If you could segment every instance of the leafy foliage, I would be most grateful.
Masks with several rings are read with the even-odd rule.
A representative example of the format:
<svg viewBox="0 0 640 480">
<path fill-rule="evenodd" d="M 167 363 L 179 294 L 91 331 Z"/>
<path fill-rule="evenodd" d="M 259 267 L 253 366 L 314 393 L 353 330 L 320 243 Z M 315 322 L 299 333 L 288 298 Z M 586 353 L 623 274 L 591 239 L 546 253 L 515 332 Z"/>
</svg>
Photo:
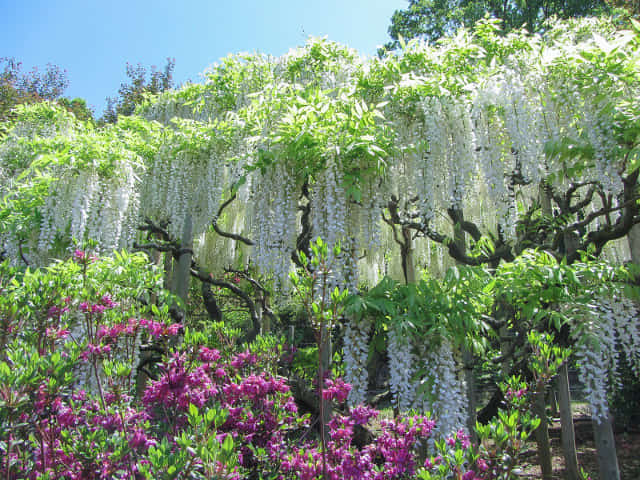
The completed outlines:
<svg viewBox="0 0 640 480">
<path fill-rule="evenodd" d="M 607 1 L 601 0 L 546 1 L 540 0 L 521 2 L 505 2 L 501 0 L 484 1 L 470 0 L 457 1 L 445 0 L 409 0 L 409 6 L 404 10 L 396 10 L 393 14 L 388 32 L 393 40 L 384 46 L 380 53 L 398 49 L 402 41 L 408 41 L 414 38 L 421 38 L 433 43 L 442 37 L 452 35 L 462 26 L 470 27 L 485 16 L 501 19 L 502 30 L 505 34 L 514 29 L 525 27 L 530 32 L 539 32 L 545 29 L 545 22 L 553 17 L 566 18 L 600 14 L 608 9 Z"/>
<path fill-rule="evenodd" d="M 69 83 L 66 72 L 54 65 L 48 64 L 43 72 L 36 67 L 28 73 L 22 73 L 22 64 L 14 58 L 5 58 L 0 58 L 0 102 L 0 137 L 6 134 L 9 121 L 15 119 L 14 109 L 19 105 L 36 103 L 44 101 L 56 101 L 67 110 L 73 113 L 81 120 L 93 120 L 93 113 L 87 106 L 83 99 L 77 98 L 72 100 L 62 96 Z"/>
<path fill-rule="evenodd" d="M 134 65 L 127 63 L 126 68 L 126 74 L 130 83 L 122 83 L 118 91 L 119 96 L 116 98 L 107 97 L 107 107 L 100 122 L 107 123 L 115 123 L 119 115 L 128 116 L 133 114 L 137 106 L 143 103 L 147 95 L 155 95 L 166 91 L 174 87 L 173 73 L 175 66 L 175 59 L 167 58 L 167 62 L 163 69 L 159 70 L 154 66 L 151 67 L 151 72 L 147 81 L 147 69 L 141 64 Z"/>
</svg>

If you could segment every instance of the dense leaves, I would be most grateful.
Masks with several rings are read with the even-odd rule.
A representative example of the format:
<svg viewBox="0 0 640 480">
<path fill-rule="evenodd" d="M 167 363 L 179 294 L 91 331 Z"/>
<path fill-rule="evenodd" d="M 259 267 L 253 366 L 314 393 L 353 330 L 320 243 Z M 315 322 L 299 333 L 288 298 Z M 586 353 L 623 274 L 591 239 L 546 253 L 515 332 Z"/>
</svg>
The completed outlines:
<svg viewBox="0 0 640 480">
<path fill-rule="evenodd" d="M 444 36 L 452 35 L 461 26 L 471 26 L 483 17 L 488 16 L 501 19 L 502 30 L 506 33 L 514 29 L 524 27 L 530 32 L 539 32 L 545 29 L 546 22 L 553 17 L 566 18 L 594 15 L 607 11 L 609 6 L 605 0 L 589 0 L 555 1 L 540 0 L 521 2 L 507 2 L 500 0 L 487 1 L 467 0 L 460 1 L 442 0 L 410 0 L 407 9 L 394 11 L 388 32 L 393 40 L 384 46 L 381 52 L 398 49 L 402 38 L 405 42 L 418 37 L 433 43 Z"/>
</svg>

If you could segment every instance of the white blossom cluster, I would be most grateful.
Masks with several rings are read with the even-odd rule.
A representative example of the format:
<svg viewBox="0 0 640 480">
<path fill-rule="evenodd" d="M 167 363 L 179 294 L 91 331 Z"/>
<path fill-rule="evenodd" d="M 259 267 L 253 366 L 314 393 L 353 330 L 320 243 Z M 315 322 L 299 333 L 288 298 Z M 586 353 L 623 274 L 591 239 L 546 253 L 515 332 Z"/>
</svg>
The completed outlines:
<svg viewBox="0 0 640 480">
<path fill-rule="evenodd" d="M 372 322 L 370 318 L 365 317 L 357 320 L 353 318 L 349 320 L 345 330 L 343 341 L 343 360 L 345 367 L 345 381 L 352 386 L 348 399 L 349 405 L 353 406 L 365 403 L 367 395 L 368 376 L 367 365 L 369 350 L 369 338 L 372 327 Z"/>
<path fill-rule="evenodd" d="M 328 256 L 326 260 L 331 269 L 329 283 L 331 290 L 335 287 L 343 288 L 347 285 L 349 276 L 353 277 L 357 269 L 357 263 L 349 250 L 349 230 L 350 206 L 343 185 L 342 173 L 336 164 L 332 163 L 326 169 L 317 179 L 311 190 L 310 200 L 311 210 L 311 227 L 313 239 L 321 237 L 328 247 Z M 340 255 L 336 258 L 333 250 L 336 245 L 341 245 Z M 353 289 L 353 280 L 350 285 Z"/>
<path fill-rule="evenodd" d="M 130 166 L 124 162 L 119 165 L 117 176 L 106 179 L 100 177 L 96 171 L 91 169 L 83 170 L 78 173 L 63 168 L 59 169 L 60 179 L 51 187 L 43 209 L 36 249 L 45 259 L 48 252 L 53 248 L 56 236 L 68 236 L 79 241 L 90 239 L 97 241 L 97 251 L 109 251 L 131 245 L 131 240 L 135 234 L 136 222 L 138 215 L 138 177 Z"/>
<path fill-rule="evenodd" d="M 269 171 L 253 184 L 253 195 L 252 202 L 253 208 L 251 230 L 255 245 L 253 249 L 253 259 L 256 265 L 263 274 L 271 275 L 286 287 L 291 266 L 290 255 L 294 248 L 297 231 L 297 198 L 295 194 L 296 182 L 283 164 L 279 164 Z"/>
<path fill-rule="evenodd" d="M 465 197 L 475 169 L 474 164 L 475 137 L 471 123 L 470 111 L 464 103 L 453 98 L 427 97 L 419 104 L 425 120 L 421 130 L 417 135 L 424 141 L 425 145 L 415 151 L 421 154 L 421 160 L 406 174 L 408 178 L 413 178 L 415 182 L 409 192 L 418 194 L 421 214 L 428 221 L 434 217 L 437 210 L 449 206 L 460 207 Z M 413 140 L 417 145 L 417 137 Z"/>
<path fill-rule="evenodd" d="M 611 378 L 615 386 L 618 358 L 616 348 L 616 317 L 612 304 L 608 299 L 600 297 L 590 306 L 578 335 L 575 355 L 579 368 L 580 381 L 584 384 L 584 392 L 591 408 L 592 417 L 599 423 L 608 417 L 609 410 L 607 396 Z"/>
<path fill-rule="evenodd" d="M 416 408 L 432 412 L 437 420 L 437 432 L 443 436 L 449 435 L 461 429 L 466 429 L 466 417 L 468 408 L 466 394 L 466 385 L 451 345 L 448 340 L 443 339 L 438 349 L 427 353 L 423 356 L 427 374 L 420 382 L 431 387 L 426 389 L 419 389 L 422 394 L 416 398 L 414 404 Z"/>
<path fill-rule="evenodd" d="M 541 106 L 543 101 L 530 83 L 538 77 L 529 75 L 526 82 L 519 70 L 508 69 L 486 80 L 476 91 L 473 99 L 471 116 L 476 142 L 477 161 L 476 166 L 479 177 L 484 179 L 486 194 L 494 210 L 498 226 L 507 239 L 514 239 L 517 216 L 516 201 L 516 191 L 523 188 L 522 184 L 516 187 L 516 182 L 535 185 L 546 176 L 543 149 L 544 143 L 547 139 Z"/>
<path fill-rule="evenodd" d="M 576 348 L 575 356 L 578 363 L 580 372 L 579 376 L 580 380 L 584 385 L 586 398 L 590 405 L 592 416 L 599 423 L 608 416 L 608 403 L 607 399 L 608 385 L 608 368 L 607 361 L 597 342 L 588 342 L 584 340 Z"/>
<path fill-rule="evenodd" d="M 615 141 L 609 133 L 613 122 L 602 115 L 601 111 L 607 108 L 606 100 L 602 100 L 598 102 L 591 102 L 587 101 L 583 110 L 583 128 L 594 150 L 594 168 L 592 174 L 595 180 L 599 182 L 607 193 L 616 193 L 622 190 L 622 181 L 618 171 L 620 165 L 616 162 L 612 161 L 612 157 L 617 145 Z"/>
<path fill-rule="evenodd" d="M 217 213 L 228 176 L 227 168 L 222 160 L 213 154 L 203 153 L 199 156 L 195 157 L 187 153 L 175 155 L 170 144 L 161 148 L 144 178 L 142 193 L 142 216 L 160 220 L 169 221 L 168 231 L 176 238 L 181 238 L 186 211 L 192 215 L 194 235 L 198 235 L 207 230 Z"/>
<path fill-rule="evenodd" d="M 640 322 L 638 319 L 638 311 L 636 306 L 632 300 L 623 296 L 619 296 L 609 300 L 614 320 L 618 343 L 626 357 L 628 363 L 636 377 L 640 378 Z"/>
<path fill-rule="evenodd" d="M 251 195 L 237 197 L 242 207 L 234 211 L 233 226 L 252 235 L 256 245 L 251 255 L 264 273 L 269 272 L 285 283 L 299 227 L 298 206 L 301 173 L 292 169 L 287 147 L 278 150 L 278 138 L 286 144 L 286 134 L 275 138 L 273 132 L 287 131 L 282 121 L 292 103 L 336 110 L 336 132 L 347 132 L 350 126 L 341 124 L 341 107 L 378 108 L 385 119 L 366 137 L 385 136 L 380 145 L 392 142 L 384 159 L 384 173 L 360 177 L 362 198 L 357 201 L 347 196 L 343 186 L 345 166 L 335 138 L 326 139 L 324 171 L 312 173 L 311 195 L 313 237 L 320 236 L 332 247 L 341 243 L 343 254 L 333 262 L 333 284 L 355 290 L 359 282 L 392 270 L 385 248 L 393 242 L 381 238 L 381 213 L 391 193 L 398 196 L 407 216 L 432 224 L 439 232 L 451 227 L 445 210 L 453 205 L 463 209 L 466 218 L 478 219 L 476 212 L 492 212 L 482 216 L 483 227 L 499 229 L 508 240 L 516 237 L 517 205 L 535 201 L 538 183 L 552 173 L 562 176 L 568 160 L 545 155 L 544 148 L 551 140 L 572 139 L 595 153 L 574 176 L 576 181 L 596 180 L 612 193 L 620 192 L 619 162 L 611 104 L 623 97 L 636 98 L 635 86 L 624 85 L 612 96 L 596 91 L 571 71 L 599 67 L 584 59 L 574 63 L 576 52 L 600 48 L 585 28 L 580 32 L 533 41 L 530 49 L 514 48 L 513 53 L 488 65 L 479 58 L 456 74 L 434 77 L 429 62 L 470 60 L 450 45 L 434 48 L 423 43 L 408 47 L 407 56 L 365 61 L 354 51 L 320 38 L 277 59 L 259 54 L 230 56 L 212 69 L 203 85 L 189 84 L 175 92 L 166 92 L 139 109 L 144 117 L 164 125 L 155 158 L 123 158 L 114 176 L 105 176 L 96 168 L 105 158 L 85 158 L 80 169 L 61 172 L 38 213 L 41 231 L 33 233 L 30 255 L 49 251 L 58 236 L 96 239 L 105 250 L 130 245 L 136 236 L 135 225 L 143 217 L 170 221 L 169 231 L 179 239 L 186 211 L 192 216 L 195 236 L 203 238 L 238 174 L 230 170 L 255 162 L 258 148 L 273 154 L 273 163 L 245 172 Z M 21 155 L 33 161 L 18 139 L 71 137 L 78 134 L 79 123 L 61 109 L 50 123 L 35 120 L 19 123 L 0 147 L 0 193 L 16 175 L 5 156 Z M 442 272 L 446 261 L 441 247 L 422 256 L 423 266 L 436 262 Z M 7 251 L 18 250 L 10 233 L 0 232 Z M 459 37 L 470 47 L 478 47 L 471 34 Z M 601 78 L 608 89 L 617 88 L 616 80 Z M 569 185 L 565 178 L 554 179 L 556 189 Z M 418 241 L 418 248 L 431 249 L 430 242 Z M 314 90 L 325 104 L 314 105 Z M 359 261 L 364 251 L 371 266 Z M 196 253 L 207 242 L 196 240 Z M 232 242 L 224 243 L 226 250 L 237 248 Z"/>
<path fill-rule="evenodd" d="M 338 260 L 343 271 L 342 276 L 345 282 L 338 288 L 346 289 L 353 294 L 358 291 L 359 272 L 358 263 L 358 258 L 360 250 L 360 238 L 357 234 L 359 227 L 357 223 L 360 216 L 350 212 L 348 219 L 347 231 L 349 232 L 341 244 L 341 252 Z M 349 209 L 353 211 L 353 207 Z"/>
<path fill-rule="evenodd" d="M 508 187 L 508 179 L 507 175 L 508 169 L 513 169 L 512 159 L 504 150 L 505 137 L 498 127 L 502 125 L 501 119 L 490 114 L 482 108 L 474 108 L 474 122 L 476 126 L 475 132 L 477 144 L 478 164 L 477 168 L 480 176 L 484 179 L 486 197 L 493 206 L 497 223 L 507 232 L 512 231 L 511 225 L 515 222 L 512 214 L 515 210 L 513 206 L 514 200 L 512 193 Z"/>
<path fill-rule="evenodd" d="M 361 240 L 361 245 L 366 252 L 376 252 L 380 250 L 381 246 L 381 223 L 380 221 L 382 209 L 381 191 L 372 189 L 366 199 L 363 199 L 363 206 L 359 210 L 359 220 Z"/>
<path fill-rule="evenodd" d="M 511 141 L 511 153 L 517 161 L 517 167 L 524 181 L 538 184 L 546 175 L 544 164 L 541 160 L 544 156 L 543 148 L 544 134 L 544 126 L 541 100 L 534 92 L 530 92 L 524 83 L 524 79 L 514 71 L 508 72 L 502 85 L 500 96 L 504 110 L 504 125 Z M 528 82 L 535 81 L 536 77 L 529 76 Z"/>
<path fill-rule="evenodd" d="M 387 352 L 389 360 L 390 378 L 390 388 L 393 398 L 393 404 L 401 412 L 405 412 L 412 406 L 415 395 L 415 385 L 412 378 L 415 371 L 416 361 L 415 355 L 412 352 L 412 347 L 405 336 L 402 335 L 397 328 L 391 327 L 388 332 L 388 337 Z"/>
<path fill-rule="evenodd" d="M 619 350 L 623 353 L 634 374 L 640 377 L 640 324 L 637 313 L 637 307 L 631 299 L 618 294 L 608 296 L 600 295 L 583 312 L 583 324 L 573 333 L 576 344 L 576 359 L 579 367 L 580 381 L 584 384 L 586 397 L 590 404 L 593 418 L 599 422 L 607 418 L 609 410 L 607 398 L 609 387 L 618 388 L 620 382 L 618 370 Z"/>
</svg>

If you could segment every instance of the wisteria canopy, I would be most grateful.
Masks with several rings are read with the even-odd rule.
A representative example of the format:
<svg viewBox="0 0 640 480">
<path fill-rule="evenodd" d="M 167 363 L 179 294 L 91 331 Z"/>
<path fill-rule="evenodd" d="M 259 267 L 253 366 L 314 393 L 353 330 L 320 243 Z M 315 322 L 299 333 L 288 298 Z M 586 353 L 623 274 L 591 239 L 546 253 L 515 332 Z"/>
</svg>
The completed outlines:
<svg viewBox="0 0 640 480">
<path fill-rule="evenodd" d="M 374 283 L 380 273 L 397 273 L 398 266 L 384 256 L 393 239 L 380 218 L 393 199 L 400 223 L 414 226 L 428 241 L 417 241 L 417 266 L 437 271 L 441 245 L 450 250 L 454 210 L 475 226 L 470 241 L 478 241 L 482 232 L 496 250 L 525 248 L 529 232 L 517 226 L 535 214 L 541 188 L 547 189 L 563 231 L 576 231 L 597 254 L 607 242 L 623 236 L 622 224 L 638 217 L 634 191 L 638 166 L 639 59 L 637 31 L 617 31 L 610 22 L 592 19 L 557 25 L 541 37 L 520 33 L 500 36 L 493 20 L 478 24 L 473 32 L 465 30 L 435 47 L 418 42 L 408 43 L 400 55 L 366 60 L 353 51 L 324 39 L 314 39 L 278 59 L 258 54 L 230 56 L 211 69 L 204 84 L 191 84 L 149 100 L 136 117 L 123 118 L 115 125 L 97 130 L 48 103 L 25 107 L 0 148 L 2 242 L 10 257 L 20 259 L 19 250 L 37 265 L 69 248 L 70 240 L 95 240 L 104 251 L 131 246 L 143 217 L 169 222 L 170 231 L 180 237 L 186 213 L 192 217 L 197 258 L 209 267 L 231 263 L 240 256 L 285 283 L 301 227 L 300 208 L 308 207 L 311 236 L 342 244 L 340 282 L 355 289 L 359 281 Z M 213 219 L 232 231 L 244 234 L 256 243 L 248 252 L 236 241 L 213 234 Z M 238 198 L 217 218 L 220 205 L 236 193 Z M 606 239 L 594 232 L 609 221 Z M 541 246 L 555 239 L 541 238 Z"/>
</svg>

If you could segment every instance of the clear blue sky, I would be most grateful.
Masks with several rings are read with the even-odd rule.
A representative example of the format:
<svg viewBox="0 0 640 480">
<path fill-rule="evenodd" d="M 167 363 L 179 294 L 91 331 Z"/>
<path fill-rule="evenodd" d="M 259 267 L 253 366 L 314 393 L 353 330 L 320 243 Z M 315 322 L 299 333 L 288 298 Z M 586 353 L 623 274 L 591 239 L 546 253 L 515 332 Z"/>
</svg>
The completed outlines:
<svg viewBox="0 0 640 480">
<path fill-rule="evenodd" d="M 257 51 L 275 55 L 284 54 L 291 48 L 304 43 L 307 37 L 328 35 L 329 39 L 343 43 L 367 55 L 375 55 L 376 47 L 388 41 L 387 30 L 393 10 L 406 8 L 408 0 L 326 0 L 322 1 L 262 0 L 227 1 L 215 0 L 157 0 L 152 2 L 145 0 L 65 0 L 0 0 L 0 57 L 13 57 L 22 62 L 24 71 L 51 63 L 66 69 L 70 84 L 65 96 L 85 98 L 99 116 L 104 108 L 106 96 L 115 97 L 120 84 L 126 80 L 125 63 L 163 66 L 168 56 L 176 59 L 174 78 L 178 84 L 186 80 L 201 81 L 200 73 L 219 59 L 230 53 Z"/>
</svg>

